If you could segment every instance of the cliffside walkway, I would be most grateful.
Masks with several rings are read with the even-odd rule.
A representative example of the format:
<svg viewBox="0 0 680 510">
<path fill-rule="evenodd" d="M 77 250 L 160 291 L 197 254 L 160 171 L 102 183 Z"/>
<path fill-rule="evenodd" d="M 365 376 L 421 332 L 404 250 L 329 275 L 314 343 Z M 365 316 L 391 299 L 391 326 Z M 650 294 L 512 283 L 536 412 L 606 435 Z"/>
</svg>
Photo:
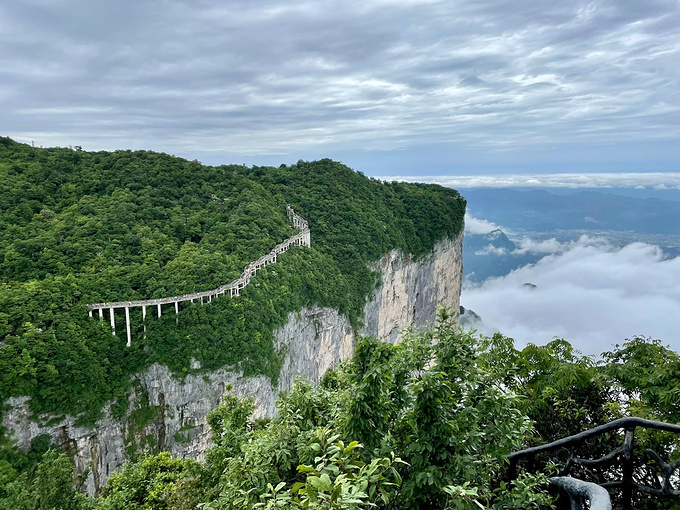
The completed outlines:
<svg viewBox="0 0 680 510">
<path fill-rule="evenodd" d="M 90 304 L 86 305 L 89 310 L 89 316 L 93 318 L 93 312 L 98 311 L 99 318 L 103 321 L 104 311 L 108 309 L 112 332 L 116 335 L 116 327 L 114 309 L 125 309 L 127 340 L 127 346 L 131 346 L 131 333 L 130 308 L 142 307 L 142 318 L 146 321 L 147 307 L 156 307 L 158 318 L 162 313 L 162 305 L 174 303 L 175 314 L 179 314 L 179 303 L 198 300 L 203 304 L 206 298 L 209 304 L 213 298 L 229 293 L 230 297 L 239 296 L 242 289 L 249 284 L 251 277 L 255 276 L 258 270 L 272 263 L 276 263 L 278 255 L 287 251 L 290 246 L 311 246 L 311 236 L 307 221 L 299 215 L 288 205 L 287 214 L 291 220 L 294 227 L 299 229 L 299 233 L 287 239 L 273 248 L 270 252 L 247 265 L 240 277 L 232 282 L 210 290 L 176 296 L 143 300 Z"/>
</svg>

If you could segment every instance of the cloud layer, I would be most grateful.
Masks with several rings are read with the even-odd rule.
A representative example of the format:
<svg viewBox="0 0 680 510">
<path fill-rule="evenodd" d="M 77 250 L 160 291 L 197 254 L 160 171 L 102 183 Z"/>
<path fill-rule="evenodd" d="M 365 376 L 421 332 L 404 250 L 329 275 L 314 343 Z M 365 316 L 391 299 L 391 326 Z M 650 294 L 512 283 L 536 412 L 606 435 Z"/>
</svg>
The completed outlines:
<svg viewBox="0 0 680 510">
<path fill-rule="evenodd" d="M 672 147 L 678 140 L 680 57 L 680 4 L 674 0 L 649 0 L 643 3 L 602 0 L 548 3 L 536 0 L 500 0 L 492 3 L 456 0 L 267 1 L 168 0 L 96 2 L 85 0 L 4 0 L 0 5 L 0 107 L 0 133 L 44 145 L 83 145 L 86 149 L 142 147 L 182 154 L 240 156 L 332 154 L 336 151 L 395 151 L 439 144 L 454 152 L 457 146 L 472 150 L 472 155 L 525 148 L 553 153 L 566 143 L 569 147 L 650 142 Z"/>
<path fill-rule="evenodd" d="M 556 337 L 563 337 L 584 353 L 598 354 L 635 335 L 649 336 L 660 339 L 675 350 L 680 352 L 680 338 L 675 318 L 680 317 L 680 258 L 665 259 L 658 247 L 636 242 L 618 250 L 603 242 L 584 239 L 564 252 L 546 257 L 534 265 L 519 269 L 504 277 L 488 281 L 482 287 L 463 290 L 462 305 L 480 314 L 489 331 L 497 330 L 516 339 L 521 346 L 529 342 L 542 344 Z M 524 283 L 536 284 L 536 289 L 527 288 Z"/>
<path fill-rule="evenodd" d="M 486 234 L 501 227 L 492 222 L 483 219 L 479 219 L 466 212 L 465 217 L 465 232 L 472 234 Z"/>
<path fill-rule="evenodd" d="M 629 172 L 615 173 L 594 172 L 582 174 L 571 173 L 539 174 L 510 174 L 450 176 L 404 176 L 384 177 L 385 180 L 434 183 L 455 188 L 491 187 L 496 188 L 532 187 L 553 188 L 642 188 L 647 187 L 659 190 L 674 189 L 680 190 L 680 172 L 655 172 L 637 173 Z"/>
</svg>

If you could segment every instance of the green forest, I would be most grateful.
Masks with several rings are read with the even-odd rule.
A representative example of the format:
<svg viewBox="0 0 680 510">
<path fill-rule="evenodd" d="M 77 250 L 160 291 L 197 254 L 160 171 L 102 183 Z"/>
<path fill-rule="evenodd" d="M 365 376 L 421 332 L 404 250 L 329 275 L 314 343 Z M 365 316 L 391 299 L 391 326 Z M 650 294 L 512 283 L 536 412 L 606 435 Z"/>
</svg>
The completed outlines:
<svg viewBox="0 0 680 510">
<path fill-rule="evenodd" d="M 345 315 L 356 328 L 361 324 L 363 307 L 380 280 L 366 265 L 395 247 L 424 258 L 439 240 L 461 234 L 466 202 L 455 190 L 433 185 L 380 182 L 329 159 L 277 167 L 211 166 L 149 151 L 87 152 L 62 148 L 40 149 L 0 137 L 0 400 L 27 395 L 34 414 L 75 415 L 84 426 L 94 423 L 108 401 L 119 419 L 126 413 L 133 374 L 156 362 L 168 366 L 177 377 L 227 366 L 277 379 L 282 361 L 273 344 L 273 331 L 287 321 L 288 314 L 312 305 L 330 306 Z M 497 334 L 489 338 L 458 329 L 450 310 L 441 310 L 436 325 L 425 331 L 410 332 L 397 347 L 368 337 L 357 340 L 354 357 L 328 372 L 317 386 L 302 378 L 278 401 L 275 419 L 251 420 L 255 402 L 226 393 L 221 404 L 207 416 L 213 443 L 203 462 L 172 457 L 167 451 L 136 455 L 93 498 L 82 492 L 86 474 L 74 471 L 73 452 L 50 444 L 49 436 L 37 436 L 25 452 L 0 433 L 0 510 L 58 510 L 433 509 L 553 509 L 557 501 L 547 482 L 569 454 L 544 455 L 510 470 L 507 455 L 521 449 L 547 443 L 629 415 L 672 423 L 680 423 L 680 357 L 656 340 L 633 337 L 596 359 L 577 353 L 565 339 L 517 350 L 513 339 Z M 140 309 L 132 311 L 132 347 L 126 347 L 124 335 L 113 336 L 108 322 L 88 317 L 87 303 L 155 298 L 215 288 L 238 277 L 245 266 L 294 233 L 285 204 L 309 221 L 313 248 L 294 248 L 280 256 L 278 263 L 261 270 L 237 299 L 220 298 L 205 306 L 182 303 L 180 313 L 147 320 L 145 336 Z M 672 433 L 645 430 L 634 443 L 641 481 L 659 486 L 658 469 L 645 452 L 652 449 L 667 463 L 680 462 L 680 438 Z M 619 447 L 624 434 L 615 431 L 583 445 L 595 459 Z M 680 508 L 676 499 L 661 499 L 637 492 L 633 506 L 646 510 Z M 610 482 L 621 475 L 616 467 L 588 469 L 593 481 Z"/>
<path fill-rule="evenodd" d="M 166 365 L 179 377 L 189 372 L 192 358 L 200 362 L 202 371 L 227 366 L 239 367 L 246 375 L 263 374 L 276 381 L 281 361 L 273 346 L 273 331 L 285 323 L 289 313 L 314 304 L 335 308 L 359 326 L 364 305 L 380 278 L 365 265 L 396 247 L 419 258 L 429 252 L 437 241 L 461 233 L 466 203 L 456 191 L 441 186 L 382 182 L 365 176 L 329 159 L 280 167 L 206 166 L 165 154 L 144 151 L 88 152 L 63 148 L 40 149 L 0 137 L 0 402 L 12 396 L 29 396 L 32 412 L 77 416 L 83 424 L 93 424 L 106 402 L 115 401 L 114 412 L 125 413 L 131 375 L 156 362 Z M 219 298 L 209 306 L 181 305 L 181 314 L 167 313 L 160 319 L 148 320 L 145 336 L 140 308 L 131 311 L 133 345 L 126 349 L 124 335 L 112 336 L 109 322 L 88 318 L 86 303 L 156 298 L 215 288 L 238 277 L 246 264 L 264 254 L 295 232 L 285 214 L 288 203 L 310 223 L 313 247 L 290 249 L 277 263 L 261 271 L 238 299 Z"/>
<path fill-rule="evenodd" d="M 0 459 L 0 510 L 144 510 L 357 509 L 555 509 L 556 497 L 548 488 L 548 479 L 567 458 L 568 453 L 521 465 L 512 478 L 506 459 L 511 452 L 573 434 L 622 416 L 632 415 L 675 423 L 680 422 L 680 357 L 657 341 L 635 337 L 603 355 L 599 362 L 578 353 L 564 339 L 516 350 L 513 339 L 497 334 L 491 338 L 460 331 L 447 310 L 442 310 L 434 328 L 409 335 L 397 347 L 368 337 L 358 341 L 354 357 L 327 373 L 317 386 L 300 378 L 289 393 L 279 399 L 275 419 L 252 421 L 253 402 L 226 393 L 221 404 L 207 416 L 214 444 L 202 462 L 172 457 L 168 452 L 142 456 L 111 476 L 96 499 L 78 491 L 78 478 L 68 452 L 55 451 L 45 443 L 20 456 L 24 469 Z M 635 456 L 642 459 L 650 448 L 669 463 L 680 458 L 680 435 L 652 430 L 636 435 Z M 583 445 L 592 459 L 619 448 L 624 435 L 613 431 Z M 633 507 L 647 510 L 680 508 L 677 498 L 664 499 L 637 492 Z M 615 466 L 588 468 L 585 475 L 600 483 L 620 479 L 621 473 Z M 658 486 L 658 466 L 645 460 L 638 462 L 638 480 Z M 614 505 L 620 504 L 614 491 Z"/>
</svg>

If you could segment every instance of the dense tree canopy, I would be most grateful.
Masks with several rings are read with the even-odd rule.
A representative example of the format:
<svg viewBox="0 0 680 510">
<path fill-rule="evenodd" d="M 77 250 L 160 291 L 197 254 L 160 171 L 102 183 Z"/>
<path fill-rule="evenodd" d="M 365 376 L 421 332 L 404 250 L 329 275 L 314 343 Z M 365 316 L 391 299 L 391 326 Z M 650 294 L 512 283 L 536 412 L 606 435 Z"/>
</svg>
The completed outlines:
<svg viewBox="0 0 680 510">
<path fill-rule="evenodd" d="M 84 422 L 93 422 L 105 402 L 123 398 L 130 385 L 130 375 L 156 361 L 168 365 L 176 375 L 188 372 L 194 358 L 205 371 L 227 365 L 239 366 L 248 374 L 265 374 L 275 380 L 281 363 L 273 346 L 272 330 L 284 324 L 289 313 L 314 304 L 336 308 L 357 326 L 368 294 L 375 288 L 377 277 L 365 264 L 398 247 L 419 257 L 430 251 L 436 241 L 461 232 L 465 203 L 456 191 L 437 186 L 378 182 L 333 161 L 302 162 L 277 168 L 234 166 L 210 167 L 171 156 L 145 151 L 88 152 L 57 148 L 41 150 L 0 137 L 0 402 L 11 396 L 29 395 L 34 412 L 79 415 Z M 204 307 L 183 305 L 177 326 L 174 316 L 148 322 L 146 339 L 142 333 L 141 310 L 132 310 L 133 346 L 125 349 L 125 341 L 113 336 L 107 321 L 88 320 L 85 303 L 161 297 L 214 288 L 237 278 L 245 265 L 271 249 L 294 232 L 284 213 L 288 202 L 308 221 L 312 232 L 312 249 L 294 249 L 281 256 L 280 263 L 261 272 L 239 299 L 219 299 Z"/>
<path fill-rule="evenodd" d="M 459 331 L 445 311 L 434 329 L 410 334 L 397 347 L 368 337 L 358 342 L 354 357 L 326 374 L 318 386 L 301 379 L 278 401 L 278 416 L 268 421 L 252 421 L 253 401 L 226 394 L 221 405 L 207 416 L 214 442 L 203 463 L 171 457 L 168 453 L 143 456 L 112 475 L 99 498 L 87 498 L 69 488 L 73 468 L 66 455 L 37 449 L 25 462 L 33 466 L 20 475 L 0 459 L 0 508 L 53 508 L 40 506 L 41 495 L 59 493 L 63 507 L 76 510 L 183 509 L 230 510 L 287 508 L 348 509 L 374 508 L 393 509 L 535 509 L 552 507 L 554 501 L 547 491 L 547 475 L 554 473 L 550 459 L 538 459 L 534 465 L 523 465 L 514 481 L 504 460 L 512 452 L 528 446 L 543 444 L 627 414 L 680 422 L 677 409 L 670 409 L 658 395 L 677 392 L 679 377 L 663 378 L 680 370 L 679 356 L 655 341 L 635 337 L 596 362 L 577 353 L 563 340 L 517 350 L 512 339 L 497 335 L 490 339 Z M 653 448 L 668 462 L 680 458 L 679 439 L 668 433 L 638 434 L 636 449 L 641 459 L 645 448 Z M 612 434 L 584 446 L 594 458 L 621 443 L 621 434 Z M 653 499 L 638 493 L 634 507 L 642 509 L 677 508 L 677 501 Z M 589 468 L 583 477 L 600 482 L 621 477 L 617 467 Z M 653 484 L 660 471 L 653 464 L 641 462 L 638 480 Z M 652 355 L 663 363 L 649 366 L 642 377 L 639 365 L 643 357 Z"/>
</svg>

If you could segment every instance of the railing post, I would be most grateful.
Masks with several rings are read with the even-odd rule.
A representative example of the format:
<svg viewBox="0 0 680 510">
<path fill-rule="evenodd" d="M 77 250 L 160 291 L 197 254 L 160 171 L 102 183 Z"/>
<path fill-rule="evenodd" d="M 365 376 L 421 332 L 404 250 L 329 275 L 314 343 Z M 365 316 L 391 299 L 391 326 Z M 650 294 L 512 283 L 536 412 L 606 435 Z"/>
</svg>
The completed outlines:
<svg viewBox="0 0 680 510">
<path fill-rule="evenodd" d="M 115 335 L 115 324 L 114 309 L 113 307 L 109 309 L 110 311 L 110 322 L 112 330 L 112 334 Z"/>
<path fill-rule="evenodd" d="M 508 479 L 510 482 L 514 481 L 517 477 L 517 462 L 514 458 L 510 458 L 509 460 L 508 473 Z"/>
<path fill-rule="evenodd" d="M 634 433 L 635 427 L 626 429 L 624 443 L 624 457 L 622 465 L 623 470 L 622 489 L 622 510 L 632 510 L 633 482 L 633 474 L 634 468 L 633 457 Z"/>
<path fill-rule="evenodd" d="M 127 341 L 126 346 L 129 347 L 131 346 L 131 328 L 129 311 L 129 307 L 126 306 L 125 309 L 126 323 Z"/>
</svg>

